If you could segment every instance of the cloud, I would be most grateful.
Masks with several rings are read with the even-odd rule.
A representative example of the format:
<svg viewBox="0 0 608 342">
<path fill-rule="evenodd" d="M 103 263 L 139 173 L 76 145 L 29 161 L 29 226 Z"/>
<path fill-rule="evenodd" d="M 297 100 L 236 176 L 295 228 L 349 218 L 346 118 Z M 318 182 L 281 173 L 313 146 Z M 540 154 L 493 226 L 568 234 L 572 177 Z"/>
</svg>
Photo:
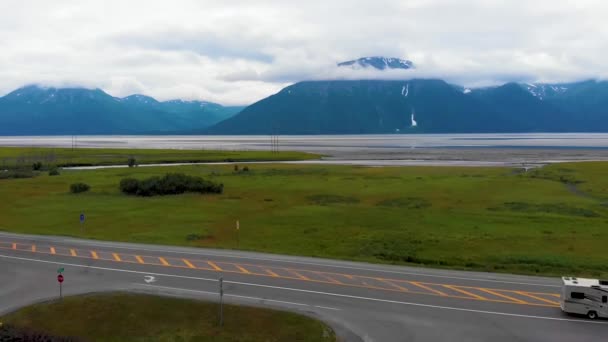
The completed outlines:
<svg viewBox="0 0 608 342">
<path fill-rule="evenodd" d="M 98 2 L 75 0 L 2 0 L 0 4 L 0 95 L 25 84 L 76 85 L 101 88 L 118 97 L 140 92 L 162 99 L 178 98 L 200 99 L 228 104 L 248 104 L 278 91 L 288 84 L 302 80 L 337 79 L 395 79 L 435 77 L 468 86 L 483 86 L 511 81 L 542 82 L 572 81 L 588 78 L 608 78 L 608 65 L 604 57 L 608 52 L 608 25 L 604 17 L 608 10 L 608 3 L 600 0 L 579 0 L 575 2 L 540 0 L 406 0 L 333 0 L 286 1 L 276 0 L 246 1 L 177 0 L 170 2 L 157 0 L 103 1 Z M 350 70 L 336 67 L 337 62 L 370 55 L 380 55 L 413 59 L 418 69 L 409 71 Z"/>
</svg>

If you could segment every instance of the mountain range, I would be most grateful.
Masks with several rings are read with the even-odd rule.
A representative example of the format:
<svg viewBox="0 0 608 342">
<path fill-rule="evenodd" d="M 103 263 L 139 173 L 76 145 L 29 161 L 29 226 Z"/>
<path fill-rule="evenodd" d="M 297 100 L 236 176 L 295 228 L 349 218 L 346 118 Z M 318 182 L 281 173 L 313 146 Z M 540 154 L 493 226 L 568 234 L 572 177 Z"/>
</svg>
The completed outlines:
<svg viewBox="0 0 608 342">
<path fill-rule="evenodd" d="M 157 134 L 170 133 L 208 127 L 239 112 L 244 107 L 225 107 L 215 103 L 200 101 L 190 101 L 176 100 L 160 102 L 151 97 L 140 95 L 134 95 L 123 98 L 114 97 L 99 89 L 69 88 L 48 88 L 37 86 L 27 86 L 16 90 L 0 98 L 0 135 L 44 135 L 97 134 Z"/>
<path fill-rule="evenodd" d="M 220 135 L 243 134 L 371 134 L 394 133 L 472 133 L 527 132 L 608 132 L 608 82 L 593 80 L 573 83 L 549 84 L 508 83 L 500 86 L 471 89 L 437 79 L 410 79 L 406 80 L 340 80 L 306 81 L 295 83 L 268 97 L 246 107 L 226 107 L 210 102 L 177 100 L 161 102 L 145 95 L 134 95 L 123 98 L 113 97 L 99 89 L 24 87 L 0 98 L 0 135 L 107 134 L 215 134 Z M 375 57 L 365 57 L 336 64 L 338 68 L 372 69 L 381 74 L 390 69 L 408 70 L 415 67 L 411 61 L 397 58 Z"/>
<path fill-rule="evenodd" d="M 608 132 L 608 82 L 589 81 L 565 84 L 528 84 L 508 83 L 501 86 L 476 89 L 468 89 L 436 79 L 414 79 L 405 81 L 386 80 L 330 81 L 312 81 L 302 82 L 286 87 L 278 93 L 249 106 L 240 113 L 200 132 L 208 134 L 366 134 L 394 133 L 456 133 L 511 132 Z"/>
</svg>

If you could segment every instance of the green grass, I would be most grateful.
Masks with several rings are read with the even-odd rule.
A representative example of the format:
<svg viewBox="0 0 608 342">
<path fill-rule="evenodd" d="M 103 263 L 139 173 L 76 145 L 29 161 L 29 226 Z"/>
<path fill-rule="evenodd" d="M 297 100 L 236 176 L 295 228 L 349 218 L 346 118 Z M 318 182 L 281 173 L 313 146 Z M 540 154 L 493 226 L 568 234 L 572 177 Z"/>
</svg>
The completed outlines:
<svg viewBox="0 0 608 342">
<path fill-rule="evenodd" d="M 85 341 L 113 341 L 120 342 L 143 341 L 269 341 L 303 341 L 335 341 L 335 335 L 331 329 L 319 321 L 292 313 L 265 309 L 232 305 L 224 305 L 224 327 L 218 326 L 218 304 L 190 300 L 131 294 L 103 294 L 97 295 L 68 297 L 59 302 L 39 304 L 22 309 L 1 319 L 6 324 L 19 328 L 32 330 L 56 336 L 67 336 L 79 338 Z"/>
<path fill-rule="evenodd" d="M 132 157 L 140 164 L 200 162 L 249 161 L 273 161 L 318 159 L 320 155 L 298 152 L 287 152 L 273 153 L 269 151 L 224 151 L 202 150 L 187 150 L 167 149 L 163 150 L 147 149 L 108 149 L 86 148 L 71 149 L 67 148 L 43 148 L 21 147 L 0 147 L 0 169 L 9 169 L 21 166 L 31 167 L 34 162 L 42 162 L 47 169 L 50 165 L 63 166 L 85 166 L 127 164 L 127 160 Z"/>
<path fill-rule="evenodd" d="M 604 176 L 608 163 L 557 164 L 526 173 L 504 168 L 412 167 L 377 168 L 342 166 L 253 164 L 250 172 L 235 172 L 230 165 L 185 166 L 165 168 L 114 169 L 90 171 L 63 171 L 60 176 L 0 180 L 0 229 L 16 232 L 77 236 L 96 239 L 220 248 L 238 248 L 247 250 L 375 262 L 489 271 L 552 275 L 608 276 L 608 178 Z M 167 172 L 182 172 L 225 184 L 223 195 L 186 195 L 143 198 L 122 195 L 117 187 L 123 177 L 147 178 Z M 78 195 L 69 194 L 69 184 L 83 182 L 91 185 L 90 192 Z M 87 214 L 86 230 L 81 234 L 78 218 L 81 211 Z M 236 219 L 241 222 L 237 247 Z"/>
</svg>

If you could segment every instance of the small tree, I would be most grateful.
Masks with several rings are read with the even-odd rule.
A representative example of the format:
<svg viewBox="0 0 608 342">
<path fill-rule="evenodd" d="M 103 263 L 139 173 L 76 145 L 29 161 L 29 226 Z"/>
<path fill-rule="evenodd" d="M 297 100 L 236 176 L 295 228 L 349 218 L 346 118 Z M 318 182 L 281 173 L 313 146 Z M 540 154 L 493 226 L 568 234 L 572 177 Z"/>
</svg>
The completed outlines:
<svg viewBox="0 0 608 342">
<path fill-rule="evenodd" d="M 49 172 L 49 176 L 56 176 L 60 175 L 60 173 L 57 167 L 55 166 L 54 166 L 50 168 Z"/>
<path fill-rule="evenodd" d="M 234 172 L 238 172 L 239 171 L 239 167 L 236 163 L 234 166 Z"/>
<path fill-rule="evenodd" d="M 42 163 L 40 162 L 35 162 L 34 164 L 33 162 L 32 168 L 34 171 L 38 171 L 42 169 Z"/>
<path fill-rule="evenodd" d="M 137 166 L 137 163 L 135 158 L 134 157 L 130 157 L 128 160 L 128 165 L 130 168 L 133 167 Z"/>
<path fill-rule="evenodd" d="M 88 184 L 84 183 L 75 183 L 70 185 L 70 192 L 74 194 L 82 193 L 86 192 L 90 190 L 90 186 Z"/>
</svg>

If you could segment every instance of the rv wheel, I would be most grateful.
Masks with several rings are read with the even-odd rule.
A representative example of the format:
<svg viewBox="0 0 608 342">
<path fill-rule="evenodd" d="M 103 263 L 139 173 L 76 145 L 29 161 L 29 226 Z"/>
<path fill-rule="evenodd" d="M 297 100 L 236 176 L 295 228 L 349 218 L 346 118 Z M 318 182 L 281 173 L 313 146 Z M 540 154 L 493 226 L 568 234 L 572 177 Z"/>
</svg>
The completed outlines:
<svg viewBox="0 0 608 342">
<path fill-rule="evenodd" d="M 591 319 L 596 319 L 598 317 L 596 312 L 594 311 L 589 311 L 587 315 L 588 318 Z"/>
</svg>

